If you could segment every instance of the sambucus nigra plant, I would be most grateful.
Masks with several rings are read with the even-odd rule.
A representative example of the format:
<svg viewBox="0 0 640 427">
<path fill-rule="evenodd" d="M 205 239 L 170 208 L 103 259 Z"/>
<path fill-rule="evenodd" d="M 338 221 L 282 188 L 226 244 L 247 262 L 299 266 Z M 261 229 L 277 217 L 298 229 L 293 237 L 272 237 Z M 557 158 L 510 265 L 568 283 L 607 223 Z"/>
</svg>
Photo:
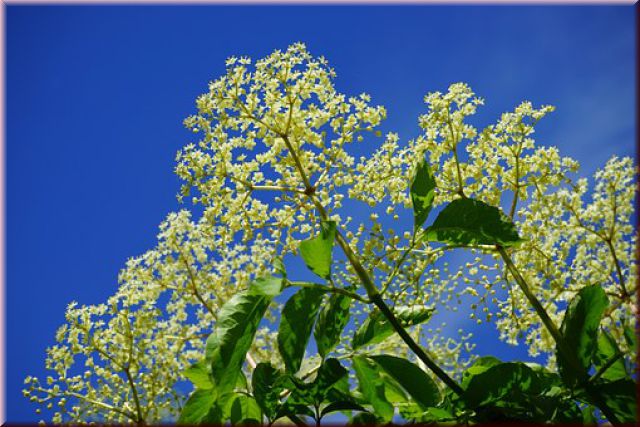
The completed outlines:
<svg viewBox="0 0 640 427">
<path fill-rule="evenodd" d="M 636 421 L 635 368 L 635 232 L 632 222 L 635 170 L 631 159 L 613 157 L 596 175 L 592 191 L 585 178 L 575 179 L 578 162 L 560 155 L 555 147 L 535 147 L 534 126 L 554 107 L 535 108 L 527 101 L 480 132 L 466 120 L 483 102 L 463 83 L 452 84 L 447 92 L 426 95 L 427 112 L 419 118 L 420 136 L 403 144 L 395 133 L 383 137 L 377 129 L 386 114 L 384 107 L 371 105 L 368 94 L 348 98 L 333 87 L 334 72 L 323 57 L 313 58 L 300 43 L 255 62 L 247 58 L 228 58 L 226 75 L 210 83 L 208 92 L 197 99 L 198 112 L 184 123 L 201 138 L 178 152 L 176 172 L 184 182 L 180 195 L 204 209 L 197 219 L 187 209 L 172 213 L 161 226 L 156 248 L 126 263 L 117 293 L 104 304 L 79 307 L 72 303 L 45 362 L 54 373 L 45 380 L 27 377 L 25 395 L 49 408 L 56 404 L 53 422 L 131 422 L 140 424 L 176 420 L 185 423 L 272 423 L 279 420 L 319 424 L 328 413 L 341 412 L 353 423 L 418 422 L 483 422 L 501 420 L 590 423 L 601 417 L 615 424 Z M 532 355 L 549 354 L 547 366 L 473 356 L 468 334 L 446 339 L 428 323 L 435 313 L 456 309 L 461 294 L 473 298 L 471 317 L 481 323 L 494 323 L 507 343 L 525 341 Z M 312 282 L 291 276 L 285 266 L 299 256 L 318 279 Z M 370 157 L 358 157 L 350 146 L 365 139 L 382 142 Z M 455 268 L 445 262 L 451 251 L 473 253 L 473 260 Z M 187 396 L 178 384 L 187 377 L 196 389 Z M 304 356 L 312 334 L 318 353 Z"/>
</svg>

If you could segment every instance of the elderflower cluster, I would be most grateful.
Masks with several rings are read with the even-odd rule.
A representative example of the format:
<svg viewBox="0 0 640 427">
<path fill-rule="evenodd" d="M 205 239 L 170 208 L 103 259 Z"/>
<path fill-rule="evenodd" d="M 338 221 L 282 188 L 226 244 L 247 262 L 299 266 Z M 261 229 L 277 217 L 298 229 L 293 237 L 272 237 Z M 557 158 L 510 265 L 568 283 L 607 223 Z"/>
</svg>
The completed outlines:
<svg viewBox="0 0 640 427">
<path fill-rule="evenodd" d="M 514 262 L 556 322 L 560 323 L 566 302 L 584 285 L 600 283 L 613 301 L 605 323 L 617 339 L 632 317 L 632 297 L 635 292 L 633 250 L 635 239 L 631 218 L 635 169 L 630 159 L 612 159 L 595 177 L 594 193 L 590 197 L 586 180 L 571 180 L 579 165 L 573 160 L 561 157 L 555 147 L 535 147 L 534 125 L 554 108 L 547 106 L 536 109 L 527 101 L 480 132 L 465 121 L 484 103 L 465 83 L 452 84 L 447 93 L 434 92 L 426 95 L 427 113 L 418 119 L 422 134 L 404 144 L 395 132 L 382 138 L 377 128 L 386 115 L 384 107 L 372 105 L 367 93 L 352 98 L 338 92 L 333 83 L 335 72 L 323 57 L 313 57 L 300 42 L 257 61 L 244 57 L 227 59 L 225 75 L 209 83 L 208 91 L 196 100 L 197 113 L 184 121 L 198 139 L 177 152 L 175 172 L 183 181 L 178 199 L 192 202 L 201 214 L 197 219 L 186 209 L 173 213 L 161 224 L 156 247 L 129 261 L 119 276 L 119 288 L 106 304 L 78 307 L 72 304 L 56 337 L 58 344 L 49 349 L 46 364 L 53 374 L 45 380 L 28 377 L 25 395 L 51 409 L 55 405 L 54 422 L 111 422 L 154 423 L 175 420 L 187 395 L 180 390 L 183 369 L 202 358 L 205 339 L 214 328 L 220 306 L 255 279 L 269 274 L 275 257 L 298 253 L 299 242 L 317 234 L 321 220 L 335 220 L 342 237 L 390 306 L 415 305 L 432 307 L 435 313 L 453 310 L 464 294 L 477 298 L 472 316 L 479 321 L 495 322 L 504 340 L 514 343 L 523 335 L 532 354 L 552 351 L 552 343 L 523 296 L 494 256 L 478 251 L 463 267 L 449 262 L 449 252 L 416 238 L 409 188 L 418 165 L 425 159 L 431 164 L 437 185 L 435 207 L 465 195 L 505 209 L 527 241 L 511 252 Z M 457 375 L 473 360 L 471 335 L 462 333 L 456 338 L 444 338 L 441 329 L 424 324 L 409 331 L 450 374 Z M 281 366 L 275 343 L 279 305 L 274 304 L 257 335 L 247 357 L 247 374 L 261 360 Z M 355 266 L 335 245 L 331 284 L 365 296 Z M 407 354 L 406 344 L 394 336 L 362 351 Z M 353 322 L 342 335 L 349 338 L 372 307 L 355 301 L 352 306 Z M 375 143 L 370 156 L 356 156 L 355 142 Z M 345 357 L 352 351 L 346 338 L 334 352 Z M 304 370 L 313 370 L 318 362 L 312 356 L 304 362 Z"/>
<path fill-rule="evenodd" d="M 557 325 L 561 324 L 566 305 L 583 286 L 600 284 L 611 300 L 603 323 L 617 339 L 621 349 L 629 350 L 622 333 L 625 327 L 633 326 L 636 264 L 633 256 L 636 239 L 632 219 L 637 171 L 631 159 L 613 157 L 595 175 L 592 190 L 584 177 L 576 181 L 573 177 L 580 167 L 577 161 L 560 155 L 556 147 L 536 146 L 534 136 L 535 124 L 555 108 L 546 105 L 536 110 L 530 102 L 524 102 L 479 133 L 463 121 L 481 102 L 466 85 L 453 84 L 446 95 L 437 93 L 426 96 L 429 113 L 421 117 L 420 124 L 424 131 L 414 149 L 416 153 L 422 153 L 425 146 L 439 185 L 434 205 L 439 205 L 463 194 L 502 208 L 515 223 L 525 243 L 510 251 L 516 266 Z M 460 284 L 470 285 L 461 291 L 480 300 L 472 308 L 482 307 L 482 316 L 473 311 L 472 318 L 496 323 L 503 339 L 514 345 L 523 338 L 531 355 L 554 352 L 554 343 L 522 292 L 496 256 L 477 253 L 473 261 L 448 278 L 455 292 L 460 292 Z M 466 155 L 461 155 L 463 144 Z"/>
<path fill-rule="evenodd" d="M 57 331 L 56 340 L 60 343 L 47 350 L 46 367 L 53 372 L 45 381 L 29 376 L 25 395 L 51 409 L 55 406 L 52 422 L 159 422 L 175 420 L 186 396 L 175 388 L 183 380 L 182 371 L 201 358 L 206 338 L 211 331 L 219 308 L 238 290 L 247 286 L 251 277 L 265 275 L 265 260 L 272 256 L 272 248 L 262 241 L 255 241 L 250 248 L 241 243 L 219 243 L 226 235 L 225 227 L 213 225 L 204 217 L 195 223 L 187 210 L 172 214 L 161 224 L 157 247 L 136 258 L 130 259 L 119 277 L 120 287 L 106 304 L 78 307 L 76 303 L 69 304 L 66 315 L 67 322 Z M 273 348 L 275 341 L 271 330 L 261 329 L 250 353 L 257 359 L 282 364 L 267 348 Z"/>
</svg>

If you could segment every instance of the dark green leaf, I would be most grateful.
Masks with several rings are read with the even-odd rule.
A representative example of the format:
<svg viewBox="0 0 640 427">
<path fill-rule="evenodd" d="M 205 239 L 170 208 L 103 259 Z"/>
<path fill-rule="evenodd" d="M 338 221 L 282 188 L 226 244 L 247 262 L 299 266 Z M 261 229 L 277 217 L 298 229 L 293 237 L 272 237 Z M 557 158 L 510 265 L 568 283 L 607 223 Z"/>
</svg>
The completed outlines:
<svg viewBox="0 0 640 427">
<path fill-rule="evenodd" d="M 254 398 L 238 392 L 232 402 L 229 417 L 232 425 L 258 424 L 262 424 L 262 417 L 260 408 Z"/>
<path fill-rule="evenodd" d="M 287 417 L 292 420 L 296 424 L 301 426 L 308 427 L 297 416 L 302 415 L 307 416 L 313 418 L 315 417 L 313 410 L 306 405 L 302 404 L 293 403 L 288 400 L 280 407 L 278 412 L 275 417 L 276 420 L 283 417 Z"/>
<path fill-rule="evenodd" d="M 279 398 L 280 394 L 286 387 L 287 383 L 284 376 L 275 368 L 268 363 L 259 363 L 254 370 L 252 377 L 252 388 L 254 397 L 268 419 L 272 421 L 280 405 Z"/>
<path fill-rule="evenodd" d="M 395 406 L 403 404 L 408 404 L 412 402 L 405 391 L 397 381 L 393 379 L 393 377 L 383 370 L 380 370 L 380 375 L 383 380 L 385 389 L 385 396 L 387 400 Z"/>
<path fill-rule="evenodd" d="M 217 396 L 217 395 L 213 389 L 209 389 L 205 390 L 195 390 L 191 395 L 183 407 L 178 420 L 178 424 L 198 424 L 204 420 L 212 406 Z"/>
<path fill-rule="evenodd" d="M 561 330 L 567 349 L 572 353 L 565 356 L 557 349 L 557 355 L 559 371 L 564 381 L 571 386 L 584 379 L 587 374 L 597 347 L 598 328 L 604 311 L 609 302 L 601 286 L 593 285 L 582 288 L 569 304 L 562 323 Z M 574 359 L 579 365 L 581 372 L 577 372 L 571 367 L 570 358 Z"/>
<path fill-rule="evenodd" d="M 621 379 L 610 382 L 605 382 L 594 385 L 592 389 L 616 415 L 622 423 L 636 424 L 637 420 L 637 385 L 632 379 Z"/>
<path fill-rule="evenodd" d="M 484 356 L 478 358 L 462 375 L 461 385 L 465 389 L 473 376 L 480 374 L 493 366 L 503 363 L 500 360 L 492 356 Z"/>
<path fill-rule="evenodd" d="M 320 406 L 322 403 L 336 401 L 349 401 L 353 400 L 349 394 L 348 372 L 340 363 L 337 359 L 329 358 L 323 362 L 319 369 L 315 379 L 310 383 L 305 383 L 296 379 L 293 380 L 294 388 L 288 401 L 314 406 Z"/>
<path fill-rule="evenodd" d="M 622 358 L 621 352 L 615 340 L 607 331 L 601 330 L 598 339 L 598 345 L 594 357 L 594 364 L 597 371 L 603 369 L 605 365 L 609 365 L 601 376 L 601 378 L 611 381 L 627 377 L 627 373 L 623 357 Z M 612 360 L 616 360 L 613 364 L 609 364 Z"/>
<path fill-rule="evenodd" d="M 365 398 L 373 407 L 376 414 L 382 418 L 385 422 L 389 422 L 392 418 L 394 414 L 394 409 L 385 396 L 385 389 L 383 380 L 378 371 L 379 368 L 370 360 L 363 356 L 353 356 L 353 364 L 359 384 L 359 388 Z"/>
<path fill-rule="evenodd" d="M 209 389 L 213 388 L 213 384 L 210 375 L 211 369 L 210 364 L 206 360 L 202 360 L 192 365 L 183 372 L 184 376 L 190 380 L 194 384 L 196 388 L 201 389 Z"/>
<path fill-rule="evenodd" d="M 624 334 L 625 340 L 631 351 L 634 355 L 637 351 L 637 342 L 636 333 L 635 329 L 636 319 L 630 319 L 634 327 L 625 326 L 624 330 Z"/>
<path fill-rule="evenodd" d="M 295 373 L 299 370 L 312 329 L 325 291 L 318 288 L 301 288 L 286 303 L 282 313 L 278 335 L 278 347 L 288 372 Z"/>
<path fill-rule="evenodd" d="M 287 389 L 290 390 L 290 394 L 283 406 L 278 411 L 275 419 L 286 416 L 293 420 L 298 415 L 302 415 L 314 417 L 314 413 L 309 407 L 321 407 L 324 403 L 339 402 L 351 402 L 356 403 L 349 393 L 348 372 L 336 359 L 327 359 L 319 368 L 315 379 L 311 382 L 307 383 L 297 378 L 292 375 L 288 375 Z"/>
<path fill-rule="evenodd" d="M 486 204 L 477 200 L 462 197 L 451 202 L 441 211 L 432 225 L 426 229 L 424 237 L 426 240 L 458 245 L 500 245 L 504 247 L 512 246 L 522 242 L 515 226 L 509 218 L 502 213 L 500 209 Z"/>
<path fill-rule="evenodd" d="M 377 309 L 372 311 L 355 333 L 352 342 L 352 347 L 356 349 L 364 345 L 379 343 L 394 333 L 392 326 L 381 312 Z M 429 319 L 434 310 L 424 306 L 415 306 L 400 306 L 393 309 L 397 319 L 404 327 L 408 327 L 422 323 Z"/>
<path fill-rule="evenodd" d="M 434 406 L 438 404 L 440 400 L 440 394 L 437 386 L 429 376 L 421 369 L 416 365 L 405 359 L 387 355 L 371 356 L 371 358 L 388 374 L 403 387 L 412 398 L 425 409 L 430 406 Z"/>
<path fill-rule="evenodd" d="M 227 421 L 230 417 L 232 406 L 236 393 L 234 392 L 229 392 L 222 394 L 218 394 L 206 416 L 201 420 L 201 424 L 215 425 L 219 425 Z"/>
<path fill-rule="evenodd" d="M 365 409 L 360 405 L 352 401 L 337 401 L 329 404 L 321 410 L 321 418 L 328 414 L 332 412 L 351 411 L 365 411 Z"/>
<path fill-rule="evenodd" d="M 323 306 L 321 310 L 314 330 L 314 334 L 319 354 L 324 358 L 339 343 L 341 334 L 349 320 L 351 300 L 348 296 L 334 293 L 329 296 L 328 303 Z"/>
<path fill-rule="evenodd" d="M 411 186 L 410 193 L 412 201 L 414 213 L 414 227 L 416 230 L 424 224 L 431 210 L 435 192 L 436 183 L 428 163 L 424 160 L 417 168 L 416 173 Z"/>
<path fill-rule="evenodd" d="M 325 279 L 330 279 L 332 256 L 332 249 L 335 238 L 336 230 L 335 222 L 331 221 L 323 221 L 321 224 L 321 231 L 319 235 L 314 238 L 301 242 L 300 247 L 300 253 L 308 268 L 319 276 Z"/>
<path fill-rule="evenodd" d="M 481 373 L 474 376 L 469 380 L 468 385 L 464 393 L 463 398 L 471 408 L 476 408 L 482 406 L 487 405 L 505 398 L 514 401 L 526 395 L 534 395 L 539 394 L 542 390 L 542 385 L 534 371 L 523 363 L 514 363 L 504 363 L 493 366 Z"/>
<path fill-rule="evenodd" d="M 258 326 L 272 298 L 263 295 L 246 292 L 241 292 L 233 297 L 220 309 L 212 338 L 207 343 L 207 357 L 211 363 L 213 379 L 220 395 L 233 390 L 247 353 L 254 338 Z"/>
<path fill-rule="evenodd" d="M 373 414 L 369 412 L 360 412 L 353 417 L 349 425 L 359 425 L 372 426 L 380 424 L 380 419 Z"/>
</svg>

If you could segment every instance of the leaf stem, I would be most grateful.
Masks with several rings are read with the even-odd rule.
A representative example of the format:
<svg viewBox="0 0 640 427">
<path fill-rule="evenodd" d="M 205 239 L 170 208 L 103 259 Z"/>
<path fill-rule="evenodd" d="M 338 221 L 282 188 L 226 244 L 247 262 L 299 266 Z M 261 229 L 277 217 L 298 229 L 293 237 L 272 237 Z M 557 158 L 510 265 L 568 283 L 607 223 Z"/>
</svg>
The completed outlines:
<svg viewBox="0 0 640 427">
<path fill-rule="evenodd" d="M 379 292 L 368 273 L 363 266 L 339 230 L 336 230 L 335 238 L 360 280 L 369 298 L 381 311 L 390 322 L 396 331 L 409 347 L 424 364 L 450 388 L 460 396 L 463 392 L 462 388 L 427 355 L 400 324 L 393 313 L 381 297 Z M 315 189 L 311 184 L 297 155 L 291 143 L 287 134 L 280 134 L 292 157 L 297 167 L 306 189 L 306 194 L 313 203 L 323 220 L 328 220 L 329 218 L 324 206 L 314 197 Z"/>
<path fill-rule="evenodd" d="M 622 352 L 616 352 L 612 357 L 607 360 L 593 376 L 589 379 L 589 383 L 593 384 L 596 381 L 616 362 L 624 355 Z"/>
<path fill-rule="evenodd" d="M 287 283 L 292 286 L 296 286 L 310 288 L 314 288 L 319 289 L 333 293 L 341 294 L 370 305 L 371 301 L 355 293 L 349 291 L 345 289 L 333 286 L 328 286 L 320 284 L 308 282 L 296 281 L 291 281 L 287 280 Z"/>
<path fill-rule="evenodd" d="M 393 313 L 383 300 L 379 294 L 371 297 L 372 301 L 385 316 L 396 331 L 409 347 L 424 364 L 454 392 L 459 395 L 463 394 L 464 390 L 445 372 L 435 363 L 413 339 L 406 330 L 400 323 Z"/>
</svg>

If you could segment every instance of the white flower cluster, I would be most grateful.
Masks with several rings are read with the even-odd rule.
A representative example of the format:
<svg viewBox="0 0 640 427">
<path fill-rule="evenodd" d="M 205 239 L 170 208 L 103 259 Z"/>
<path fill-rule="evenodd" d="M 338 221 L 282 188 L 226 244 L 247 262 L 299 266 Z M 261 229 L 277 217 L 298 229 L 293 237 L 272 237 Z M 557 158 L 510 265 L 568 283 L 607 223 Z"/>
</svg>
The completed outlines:
<svg viewBox="0 0 640 427">
<path fill-rule="evenodd" d="M 56 335 L 58 344 L 48 350 L 47 365 L 53 375 L 45 380 L 27 377 L 25 395 L 49 408 L 56 404 L 53 422 L 158 422 L 174 420 L 186 396 L 178 391 L 183 369 L 202 357 L 205 338 L 215 326 L 216 314 L 224 302 L 255 278 L 269 274 L 274 257 L 297 253 L 300 241 L 317 233 L 320 217 L 335 220 L 344 239 L 384 297 L 392 305 L 429 305 L 437 311 L 458 309 L 454 303 L 465 293 L 479 299 L 471 308 L 483 310 L 485 320 L 495 322 L 504 339 L 513 343 L 523 334 L 532 354 L 552 351 L 553 344 L 526 300 L 494 256 L 480 254 L 460 269 L 447 264 L 447 248 L 421 242 L 413 229 L 409 185 L 419 163 L 426 158 L 436 174 L 436 206 L 466 195 L 505 209 L 527 241 L 511 252 L 517 267 L 558 324 L 567 301 L 583 286 L 601 283 L 612 301 L 605 324 L 621 342 L 622 330 L 631 321 L 636 270 L 633 255 L 635 236 L 631 221 L 635 171 L 631 160 L 614 158 L 595 176 L 596 184 L 590 200 L 586 180 L 571 181 L 578 162 L 560 156 L 554 147 L 535 147 L 533 136 L 535 124 L 554 108 L 546 106 L 536 110 L 528 101 L 480 132 L 465 121 L 483 103 L 465 83 L 452 84 L 448 92 L 426 95 L 427 113 L 419 118 L 422 134 L 404 145 L 397 134 L 389 133 L 370 157 L 358 157 L 348 149 L 353 142 L 381 138 L 376 128 L 387 115 L 383 107 L 370 105 L 370 96 L 348 97 L 336 91 L 333 82 L 335 74 L 324 58 L 313 58 L 300 43 L 253 63 L 249 58 L 228 58 L 226 75 L 210 83 L 208 92 L 197 99 L 197 114 L 185 119 L 185 125 L 201 138 L 178 152 L 175 172 L 184 181 L 179 198 L 188 198 L 204 212 L 195 220 L 187 210 L 171 214 L 161 226 L 156 248 L 129 261 L 120 276 L 120 288 L 106 304 L 68 308 L 67 322 Z M 425 325 L 410 332 L 450 374 L 456 374 L 470 362 L 471 336 L 462 332 L 457 340 L 442 338 L 440 330 Z M 247 360 L 248 374 L 256 362 L 269 361 L 279 366 L 274 334 L 278 308 L 273 306 L 268 325 L 260 329 Z M 362 294 L 359 276 L 353 264 L 335 249 L 332 284 Z M 406 345 L 394 337 L 368 350 L 406 354 Z M 352 311 L 358 325 L 371 307 L 356 302 Z M 343 342 L 335 352 L 345 357 L 350 351 Z M 357 204 L 371 213 L 357 219 Z M 304 365 L 311 371 L 315 363 L 311 357 Z"/>
</svg>

